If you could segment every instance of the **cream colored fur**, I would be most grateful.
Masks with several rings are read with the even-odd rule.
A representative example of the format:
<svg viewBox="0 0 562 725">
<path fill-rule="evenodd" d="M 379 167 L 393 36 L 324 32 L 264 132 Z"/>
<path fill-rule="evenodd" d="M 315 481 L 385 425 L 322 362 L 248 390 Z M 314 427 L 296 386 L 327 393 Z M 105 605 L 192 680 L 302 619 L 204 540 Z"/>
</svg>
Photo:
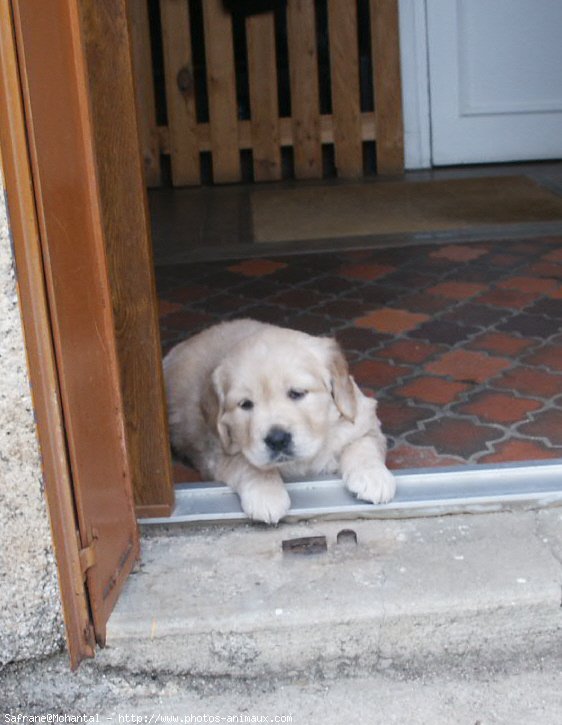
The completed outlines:
<svg viewBox="0 0 562 725">
<path fill-rule="evenodd" d="M 395 479 L 385 466 L 386 444 L 376 412 L 376 401 L 363 395 L 350 375 L 340 348 L 333 339 L 313 336 L 248 319 L 241 319 L 216 325 L 177 345 L 163 360 L 168 404 L 171 441 L 174 450 L 188 457 L 206 479 L 224 481 L 240 495 L 242 508 L 249 517 L 270 523 L 277 523 L 289 510 L 290 502 L 282 478 L 340 472 L 347 487 L 360 498 L 375 503 L 386 502 L 394 496 Z"/>
</svg>

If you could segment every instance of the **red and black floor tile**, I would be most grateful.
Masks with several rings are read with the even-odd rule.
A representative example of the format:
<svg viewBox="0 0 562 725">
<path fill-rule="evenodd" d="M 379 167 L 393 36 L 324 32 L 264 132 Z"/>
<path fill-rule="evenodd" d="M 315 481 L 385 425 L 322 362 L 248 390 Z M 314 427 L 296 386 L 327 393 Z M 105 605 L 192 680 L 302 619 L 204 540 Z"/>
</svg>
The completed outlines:
<svg viewBox="0 0 562 725">
<path fill-rule="evenodd" d="M 423 246 L 273 257 L 238 261 L 202 262 L 157 268 L 163 350 L 216 322 L 239 317 L 250 317 L 320 335 L 334 335 L 346 352 L 354 376 L 366 394 L 377 397 L 382 424 L 389 440 L 389 465 L 404 468 L 562 458 L 562 237 L 513 241 Z M 194 474 L 180 469 L 177 476 L 193 479 Z"/>
</svg>

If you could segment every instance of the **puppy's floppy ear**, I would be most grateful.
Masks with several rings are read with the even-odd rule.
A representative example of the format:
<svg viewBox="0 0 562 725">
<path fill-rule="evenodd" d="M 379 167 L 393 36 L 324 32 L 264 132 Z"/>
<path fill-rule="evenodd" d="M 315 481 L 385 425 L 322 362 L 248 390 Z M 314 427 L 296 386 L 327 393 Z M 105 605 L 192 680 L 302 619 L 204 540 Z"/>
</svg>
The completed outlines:
<svg viewBox="0 0 562 725">
<path fill-rule="evenodd" d="M 357 401 L 354 383 L 350 375 L 347 362 L 339 345 L 333 338 L 326 341 L 328 345 L 328 366 L 332 395 L 337 407 L 342 415 L 349 420 L 354 421 L 357 410 Z"/>
<path fill-rule="evenodd" d="M 202 399 L 201 407 L 203 416 L 209 427 L 217 431 L 222 445 L 225 451 L 230 454 L 238 453 L 238 447 L 234 445 L 231 436 L 229 427 L 224 420 L 224 405 L 226 385 L 226 377 L 220 365 L 215 370 L 210 378 Z"/>
<path fill-rule="evenodd" d="M 209 378 L 201 397 L 201 411 L 204 419 L 209 428 L 216 430 L 219 415 L 222 414 L 221 409 L 221 404 L 214 384 L 212 378 Z"/>
</svg>

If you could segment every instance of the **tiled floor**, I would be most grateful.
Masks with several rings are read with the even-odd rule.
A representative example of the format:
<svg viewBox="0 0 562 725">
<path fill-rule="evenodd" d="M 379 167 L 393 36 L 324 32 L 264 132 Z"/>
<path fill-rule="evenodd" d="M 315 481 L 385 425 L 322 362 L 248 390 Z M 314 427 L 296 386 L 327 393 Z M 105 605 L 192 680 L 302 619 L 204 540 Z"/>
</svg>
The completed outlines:
<svg viewBox="0 0 562 725">
<path fill-rule="evenodd" d="M 364 391 L 378 397 L 382 422 L 390 443 L 389 464 L 394 468 L 500 462 L 562 457 L 562 237 L 523 240 L 301 255 L 239 261 L 203 262 L 157 268 L 163 348 L 167 350 L 176 342 L 217 321 L 246 316 L 299 329 L 314 334 L 334 334 L 347 353 L 354 376 Z M 194 480 L 197 476 L 179 466 L 177 478 Z"/>
</svg>

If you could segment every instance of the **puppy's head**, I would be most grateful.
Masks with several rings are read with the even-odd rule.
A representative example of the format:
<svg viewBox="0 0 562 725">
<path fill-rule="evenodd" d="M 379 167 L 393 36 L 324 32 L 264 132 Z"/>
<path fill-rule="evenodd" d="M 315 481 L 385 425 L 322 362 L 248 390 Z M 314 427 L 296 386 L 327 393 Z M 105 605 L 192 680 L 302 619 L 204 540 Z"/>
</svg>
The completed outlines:
<svg viewBox="0 0 562 725">
<path fill-rule="evenodd" d="M 292 461 L 303 462 L 313 459 L 328 442 L 331 429 L 341 417 L 353 420 L 357 404 L 354 386 L 341 350 L 333 339 L 318 338 L 295 331 L 278 328 L 270 328 L 253 335 L 235 348 L 226 360 L 214 371 L 207 409 L 208 422 L 216 427 L 225 452 L 232 454 L 241 452 L 251 464 L 258 468 L 267 469 Z"/>
</svg>

